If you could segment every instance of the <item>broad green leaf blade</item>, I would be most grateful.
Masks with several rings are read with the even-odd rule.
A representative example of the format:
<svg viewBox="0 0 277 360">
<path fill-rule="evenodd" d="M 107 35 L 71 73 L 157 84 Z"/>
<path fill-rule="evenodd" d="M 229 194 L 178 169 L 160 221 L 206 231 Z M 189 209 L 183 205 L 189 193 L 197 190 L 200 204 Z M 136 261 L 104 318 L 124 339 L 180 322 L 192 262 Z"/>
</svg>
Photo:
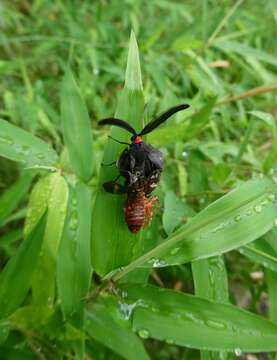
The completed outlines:
<svg viewBox="0 0 277 360">
<path fill-rule="evenodd" d="M 276 185 L 266 178 L 258 178 L 246 182 L 239 186 L 210 205 L 198 214 L 189 222 L 176 231 L 164 242 L 137 259 L 127 266 L 112 278 L 118 279 L 139 266 L 153 266 L 158 267 L 176 264 L 181 264 L 203 258 L 219 255 L 225 252 L 232 250 L 255 240 L 270 230 L 275 224 L 275 220 L 277 216 L 277 208 L 275 202 L 275 197 Z"/>
<path fill-rule="evenodd" d="M 185 215 L 186 209 L 186 207 L 184 203 L 175 195 L 174 191 L 169 191 L 165 193 L 164 204 L 164 209 L 162 218 L 164 230 L 168 235 L 172 233 L 175 228 L 180 224 Z"/>
<path fill-rule="evenodd" d="M 50 195 L 51 189 L 51 181 L 52 175 L 46 175 L 38 180 L 34 186 L 31 192 L 29 199 L 25 221 L 24 228 L 24 235 L 27 236 L 33 229 L 47 208 L 48 200 Z"/>
<path fill-rule="evenodd" d="M 277 66 L 277 62 L 276 57 L 270 54 L 258 49 L 240 43 L 235 41 L 229 41 L 223 40 L 225 41 L 217 41 L 212 45 L 215 47 L 227 53 L 236 53 L 241 56 L 247 58 L 247 57 L 251 57 L 269 64 Z"/>
<path fill-rule="evenodd" d="M 91 274 L 90 255 L 90 229 L 91 207 L 91 194 L 89 188 L 81 182 L 70 187 L 70 192 L 68 205 L 64 228 L 59 250 L 57 264 L 57 281 L 59 297 L 62 310 L 65 318 L 75 326 L 81 328 L 83 325 L 85 300 L 89 287 Z"/>
<path fill-rule="evenodd" d="M 141 73 L 139 56 L 139 52 L 135 34 L 132 30 L 131 33 L 129 47 L 128 59 L 127 64 L 125 76 L 125 83 L 124 87 L 130 91 L 134 91 L 134 92 L 143 90 L 142 78 Z"/>
<path fill-rule="evenodd" d="M 227 274 L 224 262 L 223 256 L 215 256 L 208 259 L 203 259 L 192 262 L 192 268 L 195 291 L 195 295 L 209 300 L 221 303 L 229 303 L 228 283 Z"/>
<path fill-rule="evenodd" d="M 25 163 L 28 167 L 45 166 L 50 166 L 55 165 L 58 159 L 56 152 L 52 148 L 52 147 L 42 140 L 23 130 L 18 127 L 13 125 L 6 121 L 0 119 L 0 156 L 8 158 L 12 160 Z"/>
<path fill-rule="evenodd" d="M 195 295 L 202 298 L 212 301 L 220 303 L 228 303 L 229 298 L 228 287 L 228 283 L 227 274 L 224 262 L 223 256 L 218 256 L 207 259 L 203 259 L 192 262 L 193 282 L 194 280 Z M 230 355 L 225 352 L 212 352 L 201 350 L 201 360 L 220 360 L 229 359 Z"/>
<path fill-rule="evenodd" d="M 6 317 L 12 313 L 23 301 L 27 293 L 31 283 L 32 276 L 36 267 L 38 260 L 42 242 L 46 220 L 46 215 L 43 215 L 32 232 L 28 236 L 22 243 L 13 257 L 9 261 L 0 276 L 0 318 Z"/>
<path fill-rule="evenodd" d="M 86 331 L 88 335 L 107 347 L 111 349 L 116 353 L 120 355 L 127 360 L 145 360 L 149 359 L 149 358 L 142 344 L 135 334 L 130 330 L 119 325 L 107 311 L 107 309 L 102 305 L 96 304 L 92 306 L 92 312 L 86 312 L 86 320 L 85 325 Z"/>
<path fill-rule="evenodd" d="M 55 298 L 56 276 L 56 265 L 58 248 L 62 234 L 65 219 L 68 197 L 68 186 L 64 178 L 59 173 L 55 173 L 48 176 L 49 186 L 50 190 L 48 194 L 47 201 L 48 212 L 47 213 L 47 221 L 42 245 L 37 268 L 32 280 L 32 302 L 36 309 L 36 313 L 39 317 L 41 322 L 50 315 L 53 310 Z M 44 178 L 41 183 L 40 192 L 44 190 Z M 32 202 L 32 206 L 40 206 L 40 204 Z"/>
<path fill-rule="evenodd" d="M 238 249 L 238 250 L 241 254 L 246 256 L 250 259 L 259 264 L 273 271 L 277 272 L 277 252 L 272 247 L 265 239 L 265 237 L 261 238 L 263 239 L 259 239 Z"/>
<path fill-rule="evenodd" d="M 92 135 L 89 116 L 84 102 L 82 98 L 78 87 L 70 71 L 68 70 L 63 80 L 61 94 L 61 114 L 63 127 L 64 139 L 66 145 L 68 149 L 70 160 L 73 168 L 78 177 L 79 177 L 86 182 L 91 178 L 93 170 L 92 139 Z"/>
<path fill-rule="evenodd" d="M 140 235 L 135 235 L 129 232 L 124 220 L 123 207 L 127 196 L 113 195 L 105 192 L 102 186 L 104 182 L 110 181 L 116 178 L 118 174 L 118 169 L 114 166 L 102 166 L 100 174 L 99 181 L 94 210 L 92 214 L 92 262 L 96 272 L 102 275 L 122 265 L 129 263 L 133 256 L 133 248 L 140 238 Z M 134 34 L 132 34 L 130 42 L 126 75 L 125 86 L 120 96 L 115 116 L 129 122 L 134 128 L 138 130 L 142 128 L 142 116 L 144 104 L 141 81 L 139 57 L 138 49 Z M 119 144 L 110 139 L 105 147 L 103 161 L 106 164 L 117 160 L 125 146 Z M 126 141 L 130 141 L 130 134 L 120 128 L 114 127 L 111 130 L 111 136 L 119 140 Z"/>
<path fill-rule="evenodd" d="M 204 350 L 223 351 L 233 351 L 237 353 L 244 351 L 254 352 L 271 351 L 277 351 L 277 325 L 263 318 L 251 313 L 240 309 L 232 305 L 216 303 L 190 295 L 166 289 L 162 289 L 152 286 L 144 287 L 137 285 L 132 285 L 120 286 L 127 296 L 126 301 L 137 302 L 133 313 L 132 322 L 133 330 L 143 337 L 149 337 L 177 344 L 178 345 Z"/>
<path fill-rule="evenodd" d="M 269 311 L 271 320 L 275 323 L 277 323 L 277 272 L 266 269 L 266 277 L 268 290 L 269 300 Z"/>
<path fill-rule="evenodd" d="M 0 227 L 2 223 L 6 218 L 8 216 L 14 211 L 21 200 L 27 192 L 30 186 L 33 176 L 32 174 L 28 173 L 24 174 L 13 184 L 4 192 L 0 198 Z"/>
</svg>

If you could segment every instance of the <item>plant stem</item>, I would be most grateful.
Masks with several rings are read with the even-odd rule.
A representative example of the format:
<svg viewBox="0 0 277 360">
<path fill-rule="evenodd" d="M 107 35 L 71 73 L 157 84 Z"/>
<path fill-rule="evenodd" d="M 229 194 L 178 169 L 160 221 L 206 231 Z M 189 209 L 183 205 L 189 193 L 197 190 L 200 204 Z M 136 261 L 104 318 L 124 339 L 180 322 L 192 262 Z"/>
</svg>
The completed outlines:
<svg viewBox="0 0 277 360">
<path fill-rule="evenodd" d="M 232 96 L 228 96 L 219 101 L 215 106 L 220 106 L 230 102 L 241 100 L 246 98 L 256 96 L 264 93 L 277 91 L 277 84 L 272 84 L 270 85 L 262 86 L 251 89 L 239 95 Z"/>
</svg>

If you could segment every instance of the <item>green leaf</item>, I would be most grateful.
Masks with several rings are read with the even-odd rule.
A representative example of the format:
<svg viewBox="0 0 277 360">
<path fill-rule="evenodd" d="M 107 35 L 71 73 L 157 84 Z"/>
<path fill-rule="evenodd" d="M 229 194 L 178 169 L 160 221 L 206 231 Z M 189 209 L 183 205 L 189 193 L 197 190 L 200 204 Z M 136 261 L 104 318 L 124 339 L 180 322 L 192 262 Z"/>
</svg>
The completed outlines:
<svg viewBox="0 0 277 360">
<path fill-rule="evenodd" d="M 192 262 L 193 282 L 194 280 L 195 295 L 202 298 L 212 301 L 220 303 L 228 303 L 229 296 L 228 289 L 228 283 L 227 274 L 224 262 L 223 256 L 218 256 L 207 259 L 203 259 Z M 201 350 L 201 360 L 222 360 L 230 358 L 227 352 L 212 352 Z"/>
<path fill-rule="evenodd" d="M 73 168 L 78 177 L 79 177 L 86 182 L 91 178 L 93 170 L 92 139 L 92 134 L 90 126 L 90 121 L 86 106 L 82 98 L 78 87 L 70 71 L 68 70 L 63 80 L 61 94 L 61 113 L 65 143 L 68 149 L 70 160 Z"/>
<path fill-rule="evenodd" d="M 107 347 L 111 349 L 116 353 L 120 355 L 127 360 L 145 360 L 149 359 L 149 358 L 142 344 L 135 334 L 130 330 L 119 325 L 107 311 L 107 309 L 102 305 L 96 304 L 92 306 L 92 311 L 86 313 L 86 323 L 85 328 L 88 335 Z"/>
<path fill-rule="evenodd" d="M 241 56 L 246 58 L 247 60 L 247 57 L 252 57 L 256 59 L 267 63 L 273 65 L 277 66 L 277 62 L 276 57 L 268 53 L 258 49 L 240 43 L 235 41 L 221 41 L 217 40 L 213 45 L 215 47 L 227 53 L 232 52 L 236 53 Z"/>
<path fill-rule="evenodd" d="M 31 192 L 29 199 L 25 221 L 24 228 L 24 235 L 27 236 L 33 229 L 45 211 L 46 211 L 51 190 L 51 183 L 52 175 L 46 175 L 38 180 L 34 186 Z"/>
<path fill-rule="evenodd" d="M 27 192 L 30 186 L 33 176 L 32 174 L 28 173 L 24 174 L 14 183 L 7 189 L 5 191 L 0 198 L 0 226 L 3 221 L 14 211 L 19 203 Z"/>
<path fill-rule="evenodd" d="M 271 245 L 266 241 L 265 237 L 262 238 L 257 240 L 238 249 L 240 253 L 246 256 L 250 259 L 259 264 L 267 268 L 277 272 L 277 253 Z"/>
<path fill-rule="evenodd" d="M 56 265 L 58 248 L 62 234 L 64 224 L 68 198 L 68 186 L 64 178 L 58 173 L 54 173 L 47 177 L 48 184 L 50 191 L 46 191 L 47 195 L 47 205 L 48 209 L 47 216 L 47 221 L 42 245 L 37 268 L 32 280 L 32 303 L 36 309 L 36 313 L 42 323 L 53 311 L 55 298 L 56 276 Z M 43 192 L 46 179 L 40 182 L 40 189 L 36 189 L 36 191 Z M 33 205 L 34 211 L 42 204 L 33 201 L 29 206 Z M 29 211 L 33 210 L 29 207 Z"/>
<path fill-rule="evenodd" d="M 169 191 L 165 193 L 164 204 L 164 209 L 162 220 L 163 218 L 163 226 L 167 234 L 171 234 L 174 229 L 180 224 L 185 215 L 186 211 L 186 207 L 184 203 L 177 197 L 173 191 Z"/>
<path fill-rule="evenodd" d="M 36 267 L 38 260 L 42 242 L 46 220 L 46 214 L 40 220 L 34 229 L 21 244 L 16 253 L 9 261 L 0 275 L 0 318 L 6 317 L 12 313 L 23 301 L 27 293 L 31 283 L 32 276 Z"/>
<path fill-rule="evenodd" d="M 152 286 L 148 287 L 137 285 L 131 285 L 121 286 L 121 290 L 125 292 L 126 301 L 136 303 L 133 313 L 132 320 L 132 327 L 140 336 L 153 338 L 183 346 L 204 350 L 223 351 L 233 351 L 238 354 L 244 351 L 258 352 L 267 351 L 277 351 L 277 325 L 261 317 L 228 304 L 216 303 L 190 295 L 166 289 L 162 289 Z"/>
<path fill-rule="evenodd" d="M 94 210 L 92 214 L 92 258 L 93 266 L 98 274 L 103 275 L 121 265 L 129 263 L 133 256 L 133 248 L 139 240 L 141 235 L 135 235 L 130 233 L 124 220 L 123 206 L 126 199 L 126 196 L 113 195 L 105 192 L 102 186 L 104 182 L 110 181 L 116 178 L 118 174 L 118 169 L 114 166 L 103 166 L 100 171 L 99 184 L 96 197 Z M 141 80 L 138 47 L 133 33 L 131 36 L 128 56 L 125 86 L 120 95 L 115 116 L 128 121 L 134 128 L 138 130 L 142 128 L 142 116 L 144 104 Z M 110 163 L 118 159 L 124 147 L 110 139 L 108 139 L 104 152 L 103 163 Z M 113 127 L 111 131 L 111 136 L 119 140 L 129 141 L 131 135 L 118 127 Z"/>
<path fill-rule="evenodd" d="M 277 323 L 277 272 L 266 269 L 266 277 L 268 290 L 269 300 L 269 311 L 271 320 L 275 323 Z"/>
<path fill-rule="evenodd" d="M 45 166 L 50 166 L 55 165 L 58 159 L 56 153 L 51 146 L 46 143 L 42 140 L 23 130 L 15 126 L 4 120 L 0 120 L 0 156 L 8 158 L 12 160 L 25 163 L 28 167 Z"/>
<path fill-rule="evenodd" d="M 90 255 L 90 229 L 91 207 L 91 194 L 89 188 L 81 182 L 70 187 L 70 193 L 67 211 L 64 228 L 59 250 L 57 264 L 57 280 L 59 299 L 64 316 L 71 324 L 79 328 L 83 327 L 85 299 L 89 288 L 91 274 Z"/>
<path fill-rule="evenodd" d="M 131 33 L 129 47 L 128 60 L 126 69 L 125 80 L 125 88 L 129 90 L 130 91 L 142 91 L 143 89 L 142 79 L 141 74 L 139 56 L 139 52 L 135 34 L 132 30 Z"/>
<path fill-rule="evenodd" d="M 184 263 L 221 254 L 239 247 L 253 241 L 261 236 L 271 229 L 277 216 L 277 209 L 275 203 L 275 197 L 276 185 L 266 178 L 258 178 L 246 182 L 236 188 L 210 205 L 194 217 L 193 219 L 169 236 L 167 240 L 134 261 L 114 276 L 114 280 L 120 278 L 130 271 L 139 266 L 153 266 L 158 267 Z"/>
<path fill-rule="evenodd" d="M 264 121 L 270 128 L 272 132 L 272 145 L 271 149 L 265 158 L 263 164 L 263 168 L 265 172 L 266 172 L 271 169 L 271 168 L 276 161 L 277 155 L 277 128 L 275 119 L 272 114 L 260 111 L 251 111 L 248 113 L 259 119 Z"/>
</svg>

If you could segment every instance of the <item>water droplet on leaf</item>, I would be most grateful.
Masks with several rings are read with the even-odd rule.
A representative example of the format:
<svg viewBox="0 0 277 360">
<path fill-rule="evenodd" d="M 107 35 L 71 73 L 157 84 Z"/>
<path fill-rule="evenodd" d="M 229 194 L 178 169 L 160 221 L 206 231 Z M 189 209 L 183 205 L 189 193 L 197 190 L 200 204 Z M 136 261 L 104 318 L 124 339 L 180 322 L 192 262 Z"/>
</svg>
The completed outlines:
<svg viewBox="0 0 277 360">
<path fill-rule="evenodd" d="M 149 331 L 145 329 L 142 329 L 138 331 L 138 334 L 141 338 L 146 339 L 149 337 Z"/>
</svg>

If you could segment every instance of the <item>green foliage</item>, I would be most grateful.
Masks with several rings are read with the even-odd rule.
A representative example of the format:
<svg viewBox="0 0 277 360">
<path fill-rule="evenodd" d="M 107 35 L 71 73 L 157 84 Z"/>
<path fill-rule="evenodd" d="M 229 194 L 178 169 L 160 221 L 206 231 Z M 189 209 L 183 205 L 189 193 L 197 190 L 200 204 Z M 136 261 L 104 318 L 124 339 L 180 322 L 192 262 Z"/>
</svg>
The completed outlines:
<svg viewBox="0 0 277 360">
<path fill-rule="evenodd" d="M 0 359 L 22 359 L 126 359 L 227 360 L 246 355 L 241 352 L 266 352 L 271 360 L 277 354 L 277 245 L 276 168 L 277 144 L 276 109 L 274 95 L 276 88 L 276 35 L 275 2 L 270 0 L 263 3 L 225 0 L 219 5 L 211 1 L 182 2 L 169 0 L 108 2 L 39 0 L 31 1 L 1 2 L 0 41 L 0 295 Z M 182 103 L 191 104 L 190 109 L 179 113 L 143 139 L 164 152 L 164 170 L 155 194 L 159 200 L 149 225 L 136 235 L 129 232 L 124 221 L 123 205 L 127 197 L 105 193 L 102 184 L 117 178 L 117 166 L 102 166 L 117 160 L 125 147 L 107 136 L 129 143 L 131 134 L 119 128 L 98 127 L 96 119 L 114 116 L 125 120 L 138 130 L 164 109 Z"/>
</svg>

